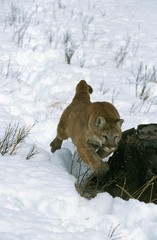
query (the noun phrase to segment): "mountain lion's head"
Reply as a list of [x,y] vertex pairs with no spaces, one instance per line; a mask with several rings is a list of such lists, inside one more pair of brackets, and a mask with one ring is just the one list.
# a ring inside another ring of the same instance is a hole
[[107,102],[108,107],[106,111],[102,111],[100,116],[96,116],[99,114],[96,112],[92,113],[90,118],[89,119],[89,123],[88,125],[90,133],[89,136],[88,143],[92,144],[95,148],[95,149],[99,149],[102,148],[105,152],[105,156],[110,154],[111,153],[116,150],[118,144],[121,138],[122,133],[121,129],[122,123],[125,121],[122,119],[120,119],[118,114],[117,113],[113,115],[112,117],[111,112],[109,116],[108,113],[109,109],[113,111],[113,106],[110,105],[109,106]]

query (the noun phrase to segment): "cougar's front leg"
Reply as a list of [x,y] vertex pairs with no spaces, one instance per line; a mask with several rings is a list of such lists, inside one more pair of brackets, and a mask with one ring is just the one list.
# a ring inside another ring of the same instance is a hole
[[77,150],[80,156],[80,157],[84,163],[88,165],[94,172],[99,173],[100,173],[100,172],[105,174],[108,171],[109,167],[107,163],[102,161],[101,159],[95,151],[95,149],[91,147],[91,146],[87,144],[83,145],[84,144],[80,144],[77,146]]

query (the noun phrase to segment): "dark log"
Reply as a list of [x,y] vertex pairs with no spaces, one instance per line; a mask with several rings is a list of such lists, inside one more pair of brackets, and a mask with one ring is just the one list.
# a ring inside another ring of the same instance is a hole
[[96,176],[93,174],[83,183],[79,187],[79,191],[82,196],[89,198],[96,196],[97,193],[102,192],[108,192],[114,197],[118,196],[126,200],[130,198],[135,198],[142,201],[147,202],[152,202],[157,203],[157,124],[138,125],[137,129],[133,128],[123,132],[121,140],[117,149],[108,161],[110,168],[105,176]]

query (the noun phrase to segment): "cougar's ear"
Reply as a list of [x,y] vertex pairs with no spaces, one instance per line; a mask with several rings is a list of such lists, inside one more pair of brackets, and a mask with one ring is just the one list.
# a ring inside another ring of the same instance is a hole
[[120,127],[121,127],[124,121],[123,119],[118,119],[117,121],[116,119],[116,124]]
[[100,116],[98,116],[95,123],[96,127],[100,129],[106,124],[106,122],[105,118],[104,118]]

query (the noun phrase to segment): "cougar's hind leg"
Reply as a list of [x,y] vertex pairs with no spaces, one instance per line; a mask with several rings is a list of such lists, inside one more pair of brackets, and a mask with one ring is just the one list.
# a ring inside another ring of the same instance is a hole
[[63,125],[62,121],[60,121],[57,128],[57,135],[55,139],[50,143],[51,151],[51,152],[55,152],[56,150],[60,149],[62,144],[63,140],[67,139],[68,137],[66,133],[66,129],[64,123]]
[[52,153],[56,151],[56,150],[61,148],[61,147],[63,140],[62,140],[57,137],[50,143],[51,151]]

